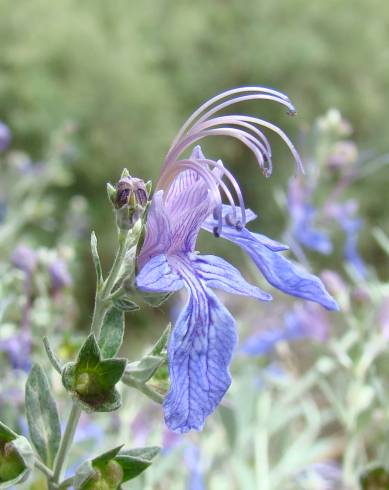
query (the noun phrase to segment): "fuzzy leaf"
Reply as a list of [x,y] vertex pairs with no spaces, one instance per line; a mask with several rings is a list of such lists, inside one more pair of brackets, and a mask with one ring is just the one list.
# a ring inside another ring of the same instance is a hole
[[143,383],[147,382],[164,363],[166,358],[159,356],[155,356],[149,355],[144,357],[139,361],[132,363],[127,366],[126,371],[131,377],[140,382]]
[[160,451],[160,447],[147,447],[143,448],[139,448],[121,452],[116,456],[115,460],[119,463],[123,470],[123,483],[136,477],[149,467],[152,463],[153,459],[158,455]]
[[105,317],[100,336],[99,342],[102,358],[110,358],[116,356],[123,342],[124,328],[125,328],[124,315],[123,311],[113,306],[107,313]]
[[119,298],[119,299],[113,301],[115,307],[120,310],[124,312],[132,312],[140,310],[140,308],[138,304],[131,300],[126,298]]
[[57,409],[47,377],[43,370],[39,365],[35,364],[32,368],[27,380],[26,387],[25,399],[27,420],[32,441],[38,453],[47,466],[52,467],[56,455],[58,450],[61,437],[60,421]]

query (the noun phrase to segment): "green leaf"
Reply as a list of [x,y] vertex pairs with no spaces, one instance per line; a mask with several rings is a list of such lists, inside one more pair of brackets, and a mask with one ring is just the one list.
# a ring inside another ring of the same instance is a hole
[[373,468],[366,470],[363,474],[360,479],[362,490],[389,490],[389,474],[388,470],[383,467],[373,467]]
[[161,353],[165,350],[166,350],[168,342],[170,337],[171,329],[171,323],[169,323],[163,332],[161,336],[153,347],[150,353],[152,355],[157,355],[155,356],[161,355]]
[[115,357],[117,354],[122,344],[123,340],[125,324],[123,311],[113,306],[107,313],[104,320],[101,331],[99,342],[102,358],[108,358]]
[[123,447],[125,445],[122,445],[108,451],[97,457],[92,460],[93,465],[96,466],[102,465],[107,463],[111,460],[115,458]]
[[145,303],[154,308],[161,306],[162,304],[168,300],[172,293],[143,293],[142,295],[142,299],[143,299]]
[[60,421],[57,409],[48,380],[43,370],[39,365],[35,364],[32,368],[27,380],[26,387],[25,399],[27,420],[32,441],[38,453],[47,466],[52,467],[56,455],[58,450],[61,437]]
[[97,245],[97,239],[96,235],[94,231],[92,231],[90,244],[91,246],[91,252],[94,265],[97,279],[97,283],[98,285],[102,284],[103,280],[103,276],[101,264],[98,252]]
[[138,304],[131,300],[126,298],[120,298],[113,301],[114,306],[118,309],[124,312],[132,312],[140,310],[140,308]]
[[129,364],[126,369],[126,373],[139,382],[144,383],[151,379],[157,370],[164,364],[166,360],[165,357],[148,355],[144,357],[139,361]]
[[160,448],[156,447],[146,447],[144,448],[139,448],[126,451],[122,451],[116,456],[115,460],[119,463],[123,470],[123,483],[136,477],[144,471],[151,465],[153,460],[160,452]]
[[16,438],[18,435],[14,432],[8,427],[0,421],[0,440],[4,441],[5,442],[9,442]]
[[56,371],[57,371],[60,375],[62,371],[62,368],[59,360],[52,349],[50,345],[49,341],[47,337],[44,337],[43,340],[44,346],[49,360]]

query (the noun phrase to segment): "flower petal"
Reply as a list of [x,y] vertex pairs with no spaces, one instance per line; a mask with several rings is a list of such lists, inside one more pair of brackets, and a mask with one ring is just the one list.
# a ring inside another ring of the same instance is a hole
[[211,414],[220,402],[231,383],[231,379],[228,368],[237,339],[234,319],[212,291],[207,288],[202,280],[198,278],[189,260],[181,262],[179,267],[188,291],[188,299],[185,307],[178,319],[171,335],[168,348],[169,370],[171,385],[164,402],[165,422],[171,430],[181,433],[187,432],[192,429],[201,430],[207,416]]
[[[263,240],[261,235],[255,234],[244,228],[239,231],[227,224],[222,229],[221,236],[226,239],[233,242],[241,247],[251,258],[270,284],[285,293],[319,303],[326,308],[330,310],[338,310],[338,306],[334,299],[329,295],[320,279],[304,270],[298,265],[287,259],[276,251]],[[207,220],[205,229],[211,231],[209,227],[210,220]]]
[[180,276],[175,272],[174,272],[169,264],[165,255],[157,255],[146,263],[136,277],[136,286],[141,290],[145,292],[172,292],[177,291],[182,288],[184,284]]
[[163,199],[163,191],[159,191],[154,194],[147,218],[147,224],[145,238],[138,260],[138,264],[140,268],[149,260],[156,255],[162,254],[169,249],[171,242],[170,222],[165,210]]
[[208,255],[198,255],[192,254],[191,258],[197,273],[206,283],[207,287],[221,289],[229,293],[250,296],[263,301],[271,301],[272,296],[259,288],[247,282],[236,268],[223,259],[216,256]]

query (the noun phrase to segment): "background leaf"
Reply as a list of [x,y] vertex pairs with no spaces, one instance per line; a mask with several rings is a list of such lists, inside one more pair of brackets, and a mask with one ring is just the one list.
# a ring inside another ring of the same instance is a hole
[[58,450],[61,437],[60,421],[57,409],[48,380],[42,368],[36,364],[32,368],[27,380],[25,398],[27,419],[32,442],[43,461],[51,468]]

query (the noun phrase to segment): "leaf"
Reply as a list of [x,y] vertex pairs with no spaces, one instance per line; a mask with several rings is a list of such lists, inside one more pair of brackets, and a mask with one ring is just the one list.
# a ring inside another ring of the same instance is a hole
[[163,332],[161,336],[157,341],[153,347],[150,353],[152,355],[160,355],[164,349],[165,350],[167,347],[167,343],[168,343],[171,331],[171,323],[169,323]]
[[362,490],[389,490],[389,472],[383,467],[375,467],[365,471],[361,477],[360,481]]
[[116,456],[115,460],[119,463],[123,470],[123,483],[136,477],[148,468],[152,464],[152,460],[160,453],[160,447],[146,447],[144,448],[138,448],[126,451],[121,452]]
[[42,368],[38,364],[34,364],[31,370],[26,383],[25,402],[27,419],[32,442],[43,461],[51,468],[58,450],[61,437],[60,421],[57,409],[48,380]]
[[62,368],[59,360],[54,352],[51,347],[49,341],[47,337],[43,337],[43,341],[46,353],[50,362],[55,370],[60,374],[61,374],[62,370]]
[[122,344],[123,340],[125,324],[124,321],[124,312],[113,306],[107,313],[104,320],[101,331],[99,342],[102,358],[111,358],[116,356]]
[[165,358],[158,356],[153,356],[149,355],[144,357],[139,361],[129,364],[126,369],[126,373],[136,380],[142,383],[146,383],[165,362]]
[[115,458],[123,447],[123,445],[122,445],[110,450],[95,458],[94,458],[92,462],[94,466],[97,466],[108,463],[111,460]]
[[140,308],[138,304],[131,300],[126,298],[120,298],[113,301],[114,306],[118,309],[124,312],[132,312],[140,310]]
[[97,246],[97,239],[96,235],[94,231],[92,231],[90,244],[91,246],[91,251],[94,265],[97,279],[97,283],[98,285],[102,284],[103,280],[103,275],[99,256]]

